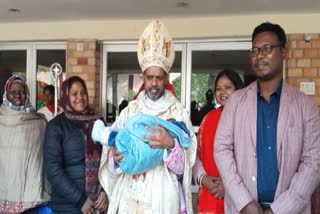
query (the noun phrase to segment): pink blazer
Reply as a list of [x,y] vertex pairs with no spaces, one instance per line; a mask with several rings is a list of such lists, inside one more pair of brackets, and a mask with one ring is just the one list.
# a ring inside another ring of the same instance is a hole
[[[279,173],[279,179],[274,202],[271,205],[273,212],[278,214],[287,213],[293,214],[310,213],[310,199],[313,192],[319,183],[320,179],[320,118],[318,109],[316,105],[311,99],[301,92],[285,83],[283,83],[280,101],[280,105],[277,130],[277,153]],[[215,160],[222,177],[225,187],[225,212],[229,214],[238,213],[250,202],[257,199],[257,169],[256,146],[257,112],[257,82],[255,81],[247,87],[232,94],[224,108],[215,139]]]

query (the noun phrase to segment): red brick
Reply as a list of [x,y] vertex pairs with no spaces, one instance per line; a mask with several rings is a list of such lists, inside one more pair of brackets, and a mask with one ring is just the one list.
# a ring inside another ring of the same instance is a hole
[[72,42],[67,42],[67,49],[70,50],[75,50],[76,48],[76,43]]
[[290,68],[295,68],[297,66],[296,59],[291,59],[293,58],[287,60],[287,67]]
[[90,72],[89,74],[88,72],[88,76],[87,80],[91,80],[95,81],[97,79],[95,73],[94,72]]
[[85,50],[83,54],[84,57],[95,57],[95,51],[93,50]]
[[304,69],[303,70],[303,76],[306,77],[317,77],[317,69],[315,68],[306,68]]
[[311,42],[307,42],[303,40],[299,40],[297,43],[297,48],[311,48],[312,47]]
[[303,73],[301,68],[289,68],[288,71],[288,77],[302,77]]
[[311,63],[310,59],[298,59],[297,62],[297,67],[306,68],[306,67],[310,67]]
[[312,78],[302,77],[301,78],[297,78],[297,83],[299,86],[300,88],[300,83],[303,82],[310,82]]
[[88,89],[88,93],[89,97],[94,97],[95,95],[95,90],[93,89]]
[[303,50],[301,49],[295,49],[293,50],[292,51],[292,57],[295,58],[303,58]]
[[[67,65],[68,71],[67,76],[78,75],[85,80],[87,85],[88,89],[90,104],[94,109],[95,107],[98,111],[100,106],[99,99],[96,97],[99,96],[100,87],[100,57],[101,51],[100,47],[102,42],[92,39],[67,39]],[[83,43],[83,51],[76,51],[78,41]]]
[[89,42],[87,41],[83,41],[83,50],[88,50],[89,48]]
[[296,48],[297,46],[297,41],[295,40],[293,40],[288,43],[289,44],[289,48]]
[[82,51],[74,51],[73,54],[74,57],[84,57],[84,52]]
[[97,45],[96,41],[90,41],[88,44],[88,49],[96,49]]
[[304,52],[304,57],[307,58],[315,58],[319,57],[319,50],[314,48],[310,49],[305,49]]
[[320,59],[311,59],[311,66],[314,67],[320,67]]
[[69,57],[67,60],[67,64],[72,65],[77,65],[77,59],[73,57]]
[[312,49],[313,48],[320,48],[320,39],[313,39],[315,40],[311,40]]
[[72,65],[74,66],[70,66],[70,72],[77,73],[82,73],[83,71],[83,66],[77,65]]
[[74,52],[76,51],[70,50],[67,49],[66,54],[67,59],[73,57],[74,57]]
[[88,60],[88,65],[96,65],[96,60],[97,62],[96,58],[92,57],[91,56]]
[[292,86],[297,87],[298,86],[297,79],[298,78],[291,77],[289,78],[288,79],[287,77],[286,82]]
[[79,57],[77,60],[78,65],[87,65],[88,63],[88,58],[84,57]]
[[315,81],[315,86],[318,87],[320,87],[320,78],[313,78],[314,83]]
[[95,81],[91,80],[92,81],[87,80],[89,81],[86,81],[87,87],[89,89],[95,89]]
[[308,82],[312,80],[309,78],[304,78],[306,77],[300,78],[291,78],[293,77],[289,78],[285,81],[288,81],[288,83],[298,89],[300,88],[300,83],[303,82]]
[[87,65],[83,66],[83,72],[86,73],[95,73],[97,71],[95,66],[93,65]]

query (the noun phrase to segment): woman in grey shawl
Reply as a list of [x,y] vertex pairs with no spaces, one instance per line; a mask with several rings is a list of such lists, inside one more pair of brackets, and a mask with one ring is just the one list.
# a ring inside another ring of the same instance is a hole
[[31,104],[29,98],[29,91],[24,78],[20,76],[16,75],[9,78],[6,83],[3,98],[3,103],[0,109],[0,170],[1,174],[0,179],[0,213],[36,213],[38,208],[48,201],[48,196],[44,190],[43,159],[43,143],[46,125],[46,120],[42,115],[35,113],[34,109]]

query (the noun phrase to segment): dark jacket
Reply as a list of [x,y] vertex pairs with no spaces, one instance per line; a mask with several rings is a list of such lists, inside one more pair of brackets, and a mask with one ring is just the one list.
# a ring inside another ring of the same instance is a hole
[[65,213],[72,214],[81,213],[81,209],[87,198],[85,191],[85,137],[83,123],[82,121],[72,120],[68,119],[64,114],[60,114],[50,121],[48,124],[46,132],[44,148],[44,159],[45,169],[49,181],[51,185],[51,203],[54,213]]

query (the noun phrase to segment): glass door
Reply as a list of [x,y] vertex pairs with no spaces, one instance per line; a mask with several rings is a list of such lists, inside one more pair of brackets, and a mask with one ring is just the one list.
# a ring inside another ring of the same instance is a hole
[[203,108],[206,103],[214,104],[212,106],[217,105],[214,100],[206,100],[205,94],[210,90],[214,91],[214,84],[215,78],[220,71],[225,68],[233,69],[241,75],[244,80],[248,79],[253,75],[250,68],[248,50],[252,43],[248,40],[241,40],[237,41],[233,40],[216,40],[218,41],[203,42],[201,41],[188,43],[187,50],[187,75],[186,98],[187,106],[191,115],[191,119],[196,131],[206,113]]
[[50,72],[50,68],[53,63],[58,63],[61,65],[63,73],[60,77],[60,85],[66,77],[66,44],[63,42],[55,42],[53,43],[43,43],[35,44],[33,53],[34,57],[33,56],[34,62],[35,80],[31,82],[35,84],[31,87],[35,88],[36,98],[36,103],[35,108],[39,109],[45,105],[44,100],[43,90],[46,85],[54,85],[54,82]]
[[[39,108],[39,104],[41,101],[41,83],[37,82],[40,70],[44,70],[47,72],[46,77],[49,77],[48,68],[52,63],[56,62],[60,63],[65,71],[66,57],[66,46],[65,42],[26,42],[24,43],[0,43],[0,93],[3,94],[4,89],[4,85],[6,81],[11,75],[16,74],[20,74],[26,77],[27,84],[29,88],[30,92],[30,100],[33,106]],[[0,102],[2,102],[2,98]]]
[[32,80],[28,79],[29,75],[28,76],[27,72],[30,71],[31,63],[27,60],[27,56],[31,53],[31,49],[27,45],[13,44],[9,44],[1,45],[0,43],[0,92],[1,96],[0,105],[2,102],[2,96],[4,92],[4,90],[5,84],[8,78],[15,74],[18,74],[23,76],[26,77],[27,84],[29,85],[31,81]]

